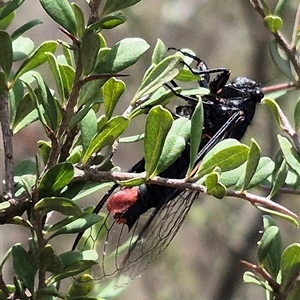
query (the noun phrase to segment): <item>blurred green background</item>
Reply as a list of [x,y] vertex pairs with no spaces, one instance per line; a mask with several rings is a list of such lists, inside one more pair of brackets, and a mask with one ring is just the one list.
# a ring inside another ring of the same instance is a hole
[[[242,274],[246,270],[240,262],[241,259],[256,263],[256,243],[260,237],[259,231],[262,227],[261,213],[243,200],[226,198],[221,201],[211,197],[200,196],[192,208],[185,222],[176,237],[164,253],[145,271],[141,277],[136,279],[119,299],[126,300],[177,300],[188,299],[211,300],[239,300],[264,299],[264,290],[242,283]],[[161,39],[167,47],[190,48],[212,68],[225,67],[232,69],[232,77],[245,76],[252,78],[265,86],[286,81],[273,65],[269,56],[268,45],[271,37],[263,25],[261,20],[247,0],[144,0],[137,5],[123,11],[129,19],[125,24],[112,30],[102,32],[110,46],[124,37],[141,37],[151,45],[151,50],[140,59],[137,64],[124,72],[130,76],[125,79],[127,90],[118,109],[120,113],[127,107],[141,80],[142,75],[149,65],[152,51],[157,39]],[[57,25],[43,11],[37,0],[27,0],[17,11],[18,15],[14,24],[15,28],[31,19],[40,18],[44,23],[29,31],[28,35],[34,40],[37,47],[44,40],[57,39],[68,40],[58,29]],[[247,144],[252,136],[260,143],[263,155],[273,157],[277,150],[276,135],[277,129],[270,113],[264,105],[259,105],[252,125],[243,141]],[[37,140],[44,138],[42,127],[35,124],[18,133],[14,140],[16,161],[26,158],[33,158],[37,150]],[[115,163],[126,170],[142,156],[142,144],[138,145],[121,145],[114,159]],[[278,220],[284,239],[284,244],[299,241],[299,231],[287,222]],[[2,230],[2,246],[5,250],[11,243],[11,236],[15,242],[20,240],[20,233],[26,240],[26,233],[22,233],[13,225],[9,230]],[[284,13],[284,31],[287,35],[291,32],[295,11],[299,1],[291,1]],[[276,199],[298,214],[300,213],[298,198],[285,195]],[[292,95],[279,101],[286,114],[293,110],[295,97]],[[41,71],[50,87],[53,81],[45,64]],[[62,244],[62,251],[70,249],[72,242],[68,243],[58,239],[57,244]],[[88,12],[88,6],[85,1],[74,1]],[[101,194],[86,200],[95,205]],[[141,132],[143,124],[134,124],[135,132]],[[263,195],[264,191],[252,191]]]

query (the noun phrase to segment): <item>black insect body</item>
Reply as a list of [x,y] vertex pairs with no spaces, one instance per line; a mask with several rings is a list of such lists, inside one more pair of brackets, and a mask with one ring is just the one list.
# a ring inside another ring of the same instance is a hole
[[[97,235],[90,235],[85,243],[86,247],[92,243],[96,248],[98,243],[102,246],[102,258],[99,272],[96,276],[100,279],[114,275],[117,279],[117,285],[122,285],[142,273],[146,266],[150,263],[166,248],[178,231],[198,193],[190,191],[183,191],[178,189],[148,184],[144,184],[138,187],[126,188],[112,195],[117,186],[116,185],[104,196],[95,209],[96,214],[106,206],[108,213]],[[231,72],[226,68],[210,69],[200,59],[182,51],[184,55],[192,56],[197,62],[197,69],[191,71],[195,74],[203,75],[199,83],[201,87],[209,87],[210,93],[202,97],[204,112],[204,123],[201,143],[197,160],[201,161],[204,155],[219,141],[228,138],[241,139],[254,116],[256,105],[263,98],[263,94],[258,84],[252,80],[241,76],[231,82],[227,83]],[[184,178],[189,165],[189,145],[187,145],[180,157],[169,168],[162,172],[159,176],[167,178]],[[179,95],[187,101],[188,105],[177,108],[177,115],[191,116],[196,106],[196,100],[191,97],[186,97]],[[138,173],[144,171],[144,158],[129,170]],[[211,82],[210,73],[219,73]],[[79,237],[74,244],[74,249],[78,242]],[[105,242],[100,237],[104,238]]]

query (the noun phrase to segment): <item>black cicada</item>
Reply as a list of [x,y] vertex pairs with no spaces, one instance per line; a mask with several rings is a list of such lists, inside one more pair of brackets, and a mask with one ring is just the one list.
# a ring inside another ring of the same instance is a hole
[[[91,234],[84,241],[83,249],[95,248],[101,257],[101,261],[95,276],[99,279],[114,277],[117,279],[116,285],[121,285],[141,274],[145,267],[149,264],[166,248],[178,231],[198,194],[191,191],[184,191],[173,188],[147,184],[137,187],[125,188],[116,193],[112,194],[117,187],[117,184],[104,196],[95,209],[95,213],[107,211],[103,220],[96,231],[92,227]],[[192,57],[197,63],[197,69],[191,72],[201,75],[200,86],[208,88],[210,93],[202,97],[204,112],[204,123],[201,142],[197,159],[200,162],[206,152],[221,140],[228,138],[241,139],[254,116],[256,105],[263,97],[262,91],[256,82],[245,77],[239,77],[229,83],[230,70],[224,68],[208,69],[205,63],[198,58],[188,53],[179,50],[182,54]],[[189,164],[190,151],[188,143],[180,157],[167,169],[160,174],[161,177],[181,179],[185,177]],[[190,117],[194,110],[196,105],[196,99],[192,97],[184,97],[179,94],[179,96],[186,99],[187,105],[176,108],[176,115]],[[129,171],[138,173],[145,171],[143,158]],[[210,73],[218,73],[214,79],[210,80]],[[73,248],[77,247],[80,237],[77,238]]]

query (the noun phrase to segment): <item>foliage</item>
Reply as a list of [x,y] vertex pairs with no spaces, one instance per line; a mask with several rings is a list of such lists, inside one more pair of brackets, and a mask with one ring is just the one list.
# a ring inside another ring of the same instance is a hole
[[[91,207],[80,207],[74,200],[75,196],[83,195],[87,196],[105,186],[107,180],[114,181],[125,186],[139,185],[144,182],[156,184],[158,175],[180,156],[189,138],[193,149],[198,149],[200,140],[203,114],[199,105],[192,120],[184,119],[173,120],[172,114],[166,107],[174,97],[174,93],[163,84],[175,80],[194,82],[198,80],[182,62],[192,63],[179,53],[168,54],[164,44],[160,39],[153,50],[151,61],[131,102],[122,115],[115,114],[115,109],[126,91],[126,85],[120,78],[127,76],[126,69],[137,63],[139,59],[150,47],[142,38],[125,38],[111,46],[107,45],[102,29],[112,30],[125,22],[126,18],[121,9],[135,5],[140,0],[107,0],[100,4],[100,0],[89,1],[90,13],[88,20],[79,6],[66,0],[39,0],[41,5],[66,36],[66,41],[45,41],[37,47],[25,34],[30,28],[42,24],[40,20],[30,20],[11,34],[7,31],[24,0],[1,1],[0,16],[0,117],[5,155],[5,177],[0,214],[1,224],[15,224],[29,229],[31,235],[27,245],[15,244],[8,250],[1,264],[0,299],[101,299],[97,295],[92,297],[93,281],[87,270],[97,263],[98,255],[92,251],[70,251],[58,254],[51,244],[51,240],[60,235],[78,233],[100,222],[104,216],[93,214]],[[263,22],[275,39],[270,44],[270,52],[275,64],[291,82],[282,85],[265,88],[266,95],[264,102],[270,109],[278,126],[287,136],[278,135],[279,151],[274,159],[262,157],[260,148],[254,139],[249,147],[237,141],[223,141],[208,153],[197,170],[193,172],[196,153],[192,151],[188,179],[177,182],[183,188],[195,189],[220,198],[228,195],[247,200],[258,208],[297,224],[296,215],[270,199],[280,191],[291,193],[299,192],[300,164],[300,144],[297,132],[300,126],[300,98],[295,102],[294,129],[275,100],[292,88],[300,87],[299,36],[299,6],[290,44],[279,30],[285,24],[280,17],[287,1],[279,1],[273,11],[265,1],[249,1],[263,18]],[[259,266],[244,262],[253,272],[245,272],[244,281],[255,283],[266,289],[268,299],[296,299],[300,292],[299,275],[299,244],[289,245],[282,251],[280,231],[272,218],[264,216],[264,232],[258,248]],[[135,142],[137,137],[119,137],[130,127],[131,119],[147,116],[145,132],[140,134],[144,140],[145,174],[118,173],[111,159],[118,141]],[[27,160],[14,166],[13,158],[12,137],[34,122],[39,122],[48,139],[38,141],[39,151],[35,163]],[[54,79],[55,86],[49,87],[36,68],[46,63]],[[2,275],[3,266],[9,263],[11,258],[14,272],[13,284],[7,284]],[[270,191],[266,198],[251,194],[245,190],[262,185]],[[43,224],[46,214],[54,211],[58,212],[64,216],[54,224]],[[67,291],[60,291],[60,281],[77,276],[77,278]],[[200,89],[182,91],[187,95],[203,95],[209,91]],[[58,46],[62,49],[64,55],[57,55]],[[175,92],[181,92],[181,88],[177,87]]]

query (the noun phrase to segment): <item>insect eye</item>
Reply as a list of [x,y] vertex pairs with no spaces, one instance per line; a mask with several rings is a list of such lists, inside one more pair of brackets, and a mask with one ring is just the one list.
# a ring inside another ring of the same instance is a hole
[[257,87],[257,89],[256,87],[253,91],[253,95],[255,99],[256,102],[260,102],[261,100],[264,96],[264,95],[261,89]]

